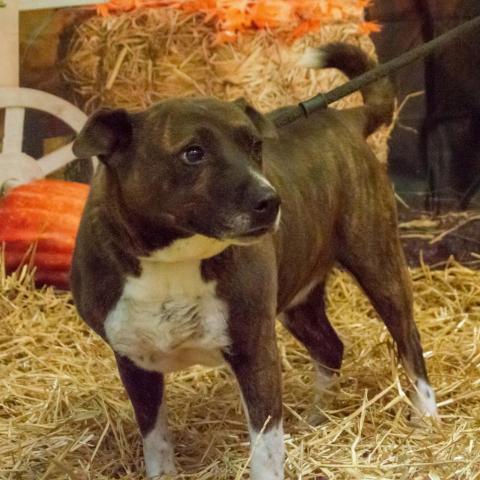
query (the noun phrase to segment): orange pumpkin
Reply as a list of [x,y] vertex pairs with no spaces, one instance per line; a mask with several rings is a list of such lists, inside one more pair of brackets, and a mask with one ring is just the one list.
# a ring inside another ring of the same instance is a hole
[[11,272],[24,264],[30,264],[36,267],[35,279],[38,284],[50,284],[63,289],[69,289],[69,274],[75,240],[81,216],[89,190],[87,185],[79,183],[44,179],[13,188],[0,201],[0,243],[3,247],[7,272]]

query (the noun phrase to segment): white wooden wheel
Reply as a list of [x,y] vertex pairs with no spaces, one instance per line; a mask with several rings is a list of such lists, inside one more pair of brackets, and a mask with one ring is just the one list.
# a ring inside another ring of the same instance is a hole
[[87,119],[86,114],[76,107],[63,99],[42,91],[32,89],[15,87],[0,87],[0,108],[5,110],[3,145],[0,155],[0,188],[5,188],[43,177],[65,166],[76,158],[72,151],[72,142],[38,159],[33,158],[22,152],[25,109],[35,109],[49,114],[62,121],[77,133],[81,130]]

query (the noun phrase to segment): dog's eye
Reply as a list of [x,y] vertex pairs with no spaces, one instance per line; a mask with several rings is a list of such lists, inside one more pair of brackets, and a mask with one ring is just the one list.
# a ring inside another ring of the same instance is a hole
[[182,154],[182,158],[184,162],[190,165],[194,165],[200,163],[204,160],[205,154],[204,150],[199,146],[189,146]]

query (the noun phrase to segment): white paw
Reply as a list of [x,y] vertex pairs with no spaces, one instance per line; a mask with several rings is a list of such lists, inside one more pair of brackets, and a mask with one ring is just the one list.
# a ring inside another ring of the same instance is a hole
[[336,381],[336,377],[333,371],[328,370],[320,365],[314,364],[314,371],[315,369],[314,378],[314,384],[315,392],[319,395],[327,395],[332,394],[332,388]]
[[311,408],[306,411],[305,416],[305,420],[309,425],[313,427],[317,427],[328,421],[328,417],[322,412],[319,407],[315,405]]
[[413,404],[417,411],[417,415],[436,418],[438,417],[437,406],[436,402],[435,393],[433,389],[425,380],[421,379],[417,379],[415,383],[415,388],[411,395],[411,400]]
[[281,422],[266,432],[258,433],[251,430],[251,446],[252,450],[251,469],[251,480],[284,480],[284,469],[283,465],[284,459],[284,449],[283,430]]
[[146,472],[149,479],[158,479],[167,474],[176,474],[176,470],[174,458],[174,451],[169,436],[169,434],[163,421],[157,422],[157,427],[144,438],[143,447]]
[[158,480],[165,475],[176,475],[177,471],[174,463],[174,459],[173,452],[157,451],[157,456],[149,458],[145,454],[145,460],[146,472],[148,479],[154,479]]

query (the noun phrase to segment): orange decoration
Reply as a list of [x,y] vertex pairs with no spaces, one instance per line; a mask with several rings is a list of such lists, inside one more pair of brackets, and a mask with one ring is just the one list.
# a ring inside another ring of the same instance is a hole
[[[263,29],[278,29],[290,41],[316,31],[324,24],[333,21],[351,21],[351,9],[363,9],[371,4],[371,0],[111,0],[105,4],[97,5],[97,14],[104,15],[132,10],[139,8],[172,7],[188,12],[198,12],[205,15],[205,21],[213,23],[218,31],[214,43],[224,43],[233,42],[238,34],[248,30]],[[379,31],[380,26],[372,22],[360,22],[358,28],[359,34],[366,35]]]
[[292,18],[293,8],[293,4],[282,0],[260,0],[252,7],[253,23],[260,28],[273,28],[282,26]]
[[250,13],[244,10],[236,8],[230,8],[227,10],[225,10],[221,16],[221,24],[224,30],[232,32],[238,31],[242,31],[250,27],[252,22]]
[[225,30],[226,31],[220,31],[216,34],[214,42],[214,44],[219,44],[232,43],[236,40],[237,36],[234,32],[229,31]]
[[372,33],[376,33],[381,31],[381,25],[375,22],[363,22],[360,26],[359,24],[359,29],[360,33],[367,35],[371,34]]
[[0,243],[3,247],[7,272],[12,272],[24,264],[30,264],[36,267],[35,279],[38,284],[50,284],[66,290],[69,284],[68,280],[75,240],[81,216],[90,187],[83,184],[58,180],[40,180],[11,189],[6,196],[0,199]]
[[356,5],[359,8],[366,8],[370,6],[373,2],[373,0],[357,0]]
[[322,21],[318,20],[306,20],[299,24],[290,34],[288,38],[289,41],[292,41],[298,38],[300,38],[308,34],[308,33],[318,31],[321,26]]

